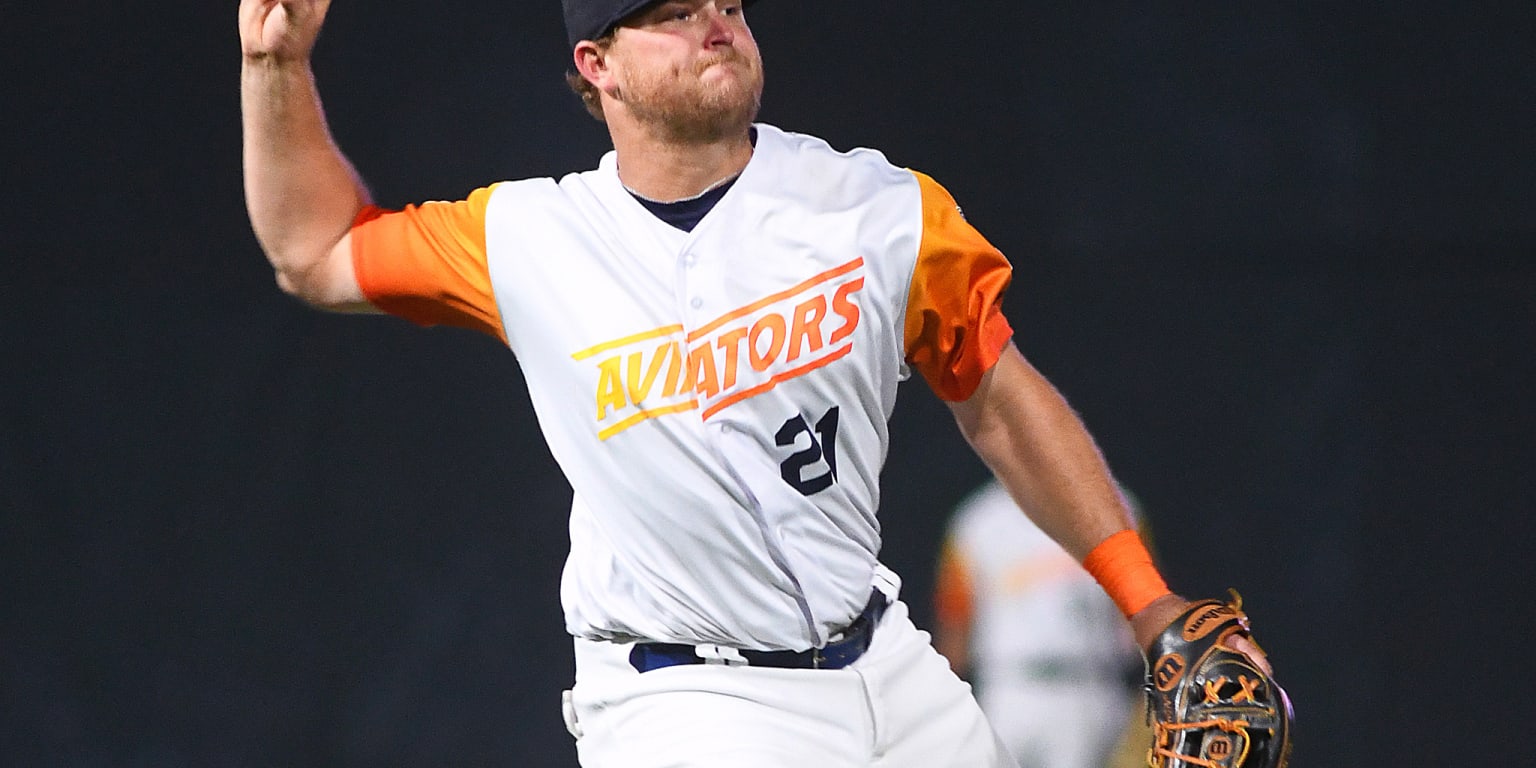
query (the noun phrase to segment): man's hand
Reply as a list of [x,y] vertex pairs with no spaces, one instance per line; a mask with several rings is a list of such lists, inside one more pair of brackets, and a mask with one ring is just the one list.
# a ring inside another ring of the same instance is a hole
[[1190,605],[1189,601],[1175,594],[1168,594],[1154,601],[1130,617],[1136,644],[1145,652],[1150,646],[1153,640],[1181,613]]
[[[1156,638],[1172,621],[1192,604],[1178,595],[1170,594],[1158,599],[1130,618],[1137,644],[1145,652]],[[1232,635],[1222,641],[1222,646],[1242,654],[1267,674],[1274,673],[1264,652],[1251,639],[1243,635]]]
[[[1231,601],[1207,600],[1191,603],[1170,594],[1131,617],[1138,637],[1147,653],[1146,693],[1154,736],[1147,763],[1155,768],[1286,768],[1289,761],[1291,724],[1295,716],[1288,695],[1275,680],[1265,655],[1252,640],[1249,619],[1241,610],[1241,597],[1233,590]],[[1166,627],[1147,642],[1146,631],[1162,623]],[[1167,612],[1177,609],[1169,622]]]
[[314,46],[329,6],[329,0],[241,0],[239,8],[239,29],[243,54],[247,61],[269,61],[275,63],[307,61]]

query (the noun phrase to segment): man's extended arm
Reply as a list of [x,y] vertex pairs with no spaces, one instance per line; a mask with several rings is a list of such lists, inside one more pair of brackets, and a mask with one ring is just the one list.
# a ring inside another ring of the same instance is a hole
[[[968,400],[950,405],[965,438],[1034,522],[1080,562],[1099,544],[1118,532],[1134,528],[1134,520],[1087,428],[1055,388],[1023,357],[1011,343]],[[1170,594],[1153,601],[1130,618],[1138,643],[1144,648],[1187,604],[1183,598]]]
[[253,228],[283,290],[313,305],[340,311],[373,311],[359,288],[351,260],[350,228],[357,215],[370,200],[368,191],[329,133],[312,74],[309,58],[329,4],[326,0],[242,0],[239,10],[239,28],[243,55],[241,80],[244,176],[247,206]]

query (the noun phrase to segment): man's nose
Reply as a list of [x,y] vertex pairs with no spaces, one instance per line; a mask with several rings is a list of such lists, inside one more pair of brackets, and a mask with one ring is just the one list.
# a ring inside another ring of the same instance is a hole
[[734,44],[734,30],[730,21],[730,17],[710,3],[706,8],[705,15],[707,24],[706,47],[727,46]]

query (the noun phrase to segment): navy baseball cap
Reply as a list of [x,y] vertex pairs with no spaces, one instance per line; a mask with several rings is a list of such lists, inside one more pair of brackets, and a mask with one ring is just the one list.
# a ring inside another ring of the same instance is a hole
[[[571,48],[583,40],[594,40],[608,32],[621,21],[632,14],[660,0],[562,0],[566,27]],[[756,0],[743,0],[743,7],[750,5]]]

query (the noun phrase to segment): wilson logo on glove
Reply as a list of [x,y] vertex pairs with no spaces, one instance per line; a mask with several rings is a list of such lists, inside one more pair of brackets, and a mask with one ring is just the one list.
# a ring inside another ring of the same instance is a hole
[[[1218,627],[1222,626],[1225,620],[1239,615],[1233,608],[1224,604],[1217,604],[1190,617],[1185,623],[1182,636],[1185,641],[1193,642],[1202,638]],[[1246,616],[1242,620],[1246,629]]]
[[1188,664],[1183,657],[1177,654],[1169,654],[1160,658],[1154,669],[1153,676],[1158,690],[1169,691],[1180,681]]

